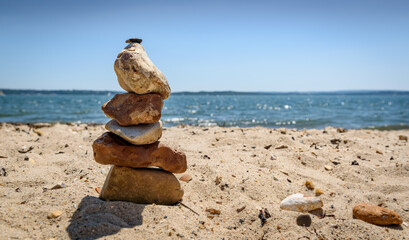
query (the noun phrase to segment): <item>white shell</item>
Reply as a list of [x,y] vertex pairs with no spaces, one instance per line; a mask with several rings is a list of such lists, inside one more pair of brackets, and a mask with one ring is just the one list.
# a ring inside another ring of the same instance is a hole
[[291,195],[284,199],[280,204],[280,208],[285,210],[301,212],[308,212],[323,207],[323,203],[321,199],[317,197],[306,197],[302,194],[301,193],[297,193],[292,195]]

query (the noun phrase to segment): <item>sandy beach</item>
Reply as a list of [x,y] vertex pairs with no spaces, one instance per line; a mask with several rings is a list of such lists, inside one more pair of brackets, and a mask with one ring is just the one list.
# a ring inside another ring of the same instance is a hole
[[[228,239],[408,239],[409,233],[409,143],[402,136],[409,136],[409,130],[388,131],[368,130],[346,130],[331,128],[320,130],[271,129],[258,127],[250,128],[236,128],[180,126],[164,129],[161,141],[172,147],[185,152],[188,162],[188,172],[194,178],[189,182],[181,182],[184,190],[183,205],[172,206],[144,205],[122,202],[106,202],[99,199],[99,191],[111,166],[98,164],[93,160],[92,142],[106,131],[103,125],[71,124],[40,124],[30,125],[1,123],[0,128],[0,239]],[[323,212],[310,213],[313,222],[310,227],[298,226],[296,220],[301,213],[282,210],[279,205],[284,198],[294,193],[302,193],[308,196],[315,196],[315,189],[322,189]],[[404,225],[383,227],[374,225],[352,218],[352,208],[359,202],[372,203],[395,211],[403,217]],[[261,208],[267,208],[272,216],[263,227],[258,215]],[[47,218],[50,213],[57,210],[63,213],[56,218]],[[314,190],[308,190],[304,184],[309,179],[315,186]]]

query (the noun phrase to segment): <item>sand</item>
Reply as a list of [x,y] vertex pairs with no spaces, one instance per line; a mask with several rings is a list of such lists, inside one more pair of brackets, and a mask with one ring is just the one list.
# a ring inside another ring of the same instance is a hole
[[[173,206],[145,205],[122,202],[105,202],[99,199],[96,189],[102,187],[110,166],[97,164],[93,159],[92,142],[105,131],[103,125],[69,124],[39,124],[34,128],[27,125],[15,125],[2,123],[0,130],[0,239],[183,239],[408,239],[409,205],[409,143],[399,139],[399,135],[409,136],[409,130],[389,131],[365,130],[349,130],[343,133],[334,128],[322,130],[308,130],[253,128],[235,128],[179,126],[165,129],[161,141],[186,153],[188,161],[188,173],[194,177],[190,182],[181,182],[185,192],[183,203],[194,211],[181,205]],[[315,196],[314,190],[308,190],[304,184],[306,180],[312,181],[315,187],[324,191],[321,197],[324,203],[323,212],[311,212],[312,224],[308,227],[296,225],[300,213],[282,210],[278,207],[282,199],[294,193],[302,193],[308,196]],[[352,207],[359,202],[373,203],[395,211],[401,215],[405,223],[399,226],[383,227],[369,224],[352,218]],[[258,214],[260,208],[267,208],[272,216],[263,227]],[[50,213],[57,210],[63,211],[57,218],[46,218]],[[206,209],[220,210],[220,215],[208,213]],[[60,183],[64,188],[51,189]],[[360,165],[351,165],[355,161]]]

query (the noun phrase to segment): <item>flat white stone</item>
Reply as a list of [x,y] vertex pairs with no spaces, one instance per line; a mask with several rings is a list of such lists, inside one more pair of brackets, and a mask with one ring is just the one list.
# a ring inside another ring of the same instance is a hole
[[280,208],[285,210],[301,212],[308,212],[323,207],[323,203],[321,199],[317,197],[306,197],[302,194],[301,193],[297,193],[292,195],[291,195],[284,199],[280,204]]
[[161,121],[155,123],[143,124],[128,126],[120,126],[117,121],[111,119],[105,126],[106,129],[127,141],[135,145],[141,145],[150,144],[155,142],[159,140],[162,135],[162,125]]

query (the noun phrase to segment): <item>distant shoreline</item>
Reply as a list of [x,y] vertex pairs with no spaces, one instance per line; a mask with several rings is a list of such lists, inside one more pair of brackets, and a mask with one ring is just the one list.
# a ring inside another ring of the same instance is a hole
[[[189,91],[173,92],[172,95],[239,95],[294,95],[298,95],[302,96],[309,95],[409,95],[409,91],[387,90],[342,90],[338,91],[309,91],[301,92],[297,91],[285,92],[268,92],[256,91],[252,92],[230,91]],[[15,95],[88,95],[92,94],[99,95],[116,94],[125,93],[118,91],[110,91],[106,90],[102,91],[84,90],[41,90],[19,89],[0,89],[0,96]]]
[[[76,126],[83,125],[94,127],[95,126],[105,126],[105,123],[83,122],[79,121],[75,122],[63,122],[59,121],[55,122],[0,122],[0,126],[8,124],[14,126],[27,126],[34,129],[38,128],[47,127],[51,127],[57,124],[72,126]],[[388,126],[377,126],[362,128],[341,128],[334,126],[327,126],[323,128],[304,128],[310,130],[314,129],[317,130],[322,130],[326,128],[330,128],[352,130],[369,130],[390,131],[409,130],[409,125],[390,125]],[[255,128],[278,129],[298,129],[295,127],[278,126],[273,128],[260,125],[244,127],[236,126],[218,126],[220,125],[212,126],[200,126],[192,124],[179,124],[172,126],[168,127],[164,126],[165,128],[180,127],[195,127],[205,129],[217,127],[228,128],[237,128],[242,129]]]

